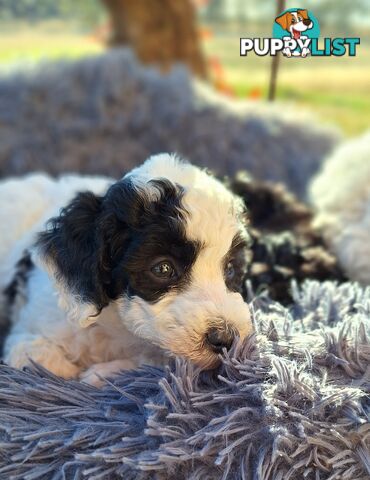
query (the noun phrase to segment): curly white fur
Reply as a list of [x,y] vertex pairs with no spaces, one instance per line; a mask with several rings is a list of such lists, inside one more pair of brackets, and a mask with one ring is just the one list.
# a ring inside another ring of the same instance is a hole
[[370,284],[370,131],[362,137],[346,142],[335,151],[325,162],[321,172],[314,178],[310,188],[310,198],[316,210],[315,225],[322,230],[327,242],[339,259],[342,266],[349,277],[364,284]]

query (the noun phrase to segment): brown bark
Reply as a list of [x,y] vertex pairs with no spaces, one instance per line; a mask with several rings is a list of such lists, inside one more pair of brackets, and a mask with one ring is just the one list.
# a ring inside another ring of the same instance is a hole
[[138,58],[144,63],[153,63],[159,65],[162,70],[167,71],[174,62],[184,62],[196,76],[203,78],[207,77],[206,63],[202,53],[198,36],[195,9],[190,0],[102,0],[109,12],[113,31],[111,42],[113,46],[126,44],[133,48]]
[[[280,55],[278,54],[272,58],[269,87],[268,96],[268,101],[274,101],[276,96],[277,79],[278,75],[279,65],[279,61]],[[277,5],[276,16],[280,15],[284,11],[286,7],[286,0],[278,0]]]

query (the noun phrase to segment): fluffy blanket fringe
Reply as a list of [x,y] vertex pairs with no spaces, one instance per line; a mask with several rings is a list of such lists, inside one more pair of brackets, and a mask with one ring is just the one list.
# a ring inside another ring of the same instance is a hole
[[370,290],[348,283],[338,286],[330,282],[307,281],[300,289],[293,285],[294,305],[288,309],[263,297],[252,301],[257,334],[224,356],[221,368],[215,373],[199,373],[188,364],[178,360],[165,370],[145,367],[137,371],[124,373],[102,391],[80,383],[55,377],[38,367],[22,372],[3,365],[0,369],[0,478],[16,480],[51,479],[163,479],[172,478],[194,480],[219,479],[300,480],[321,479],[364,480],[370,476],[370,459],[369,393],[370,327]]

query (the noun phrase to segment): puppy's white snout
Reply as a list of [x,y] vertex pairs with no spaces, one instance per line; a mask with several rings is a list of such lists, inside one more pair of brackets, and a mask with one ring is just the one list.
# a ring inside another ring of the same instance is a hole
[[235,329],[238,336],[243,339],[247,335],[251,333],[253,329],[251,321],[251,316],[249,307],[247,303],[243,300],[242,296],[238,293],[227,294],[227,298],[223,304],[222,310],[222,314],[225,319],[227,319],[227,324],[231,327],[229,328]]

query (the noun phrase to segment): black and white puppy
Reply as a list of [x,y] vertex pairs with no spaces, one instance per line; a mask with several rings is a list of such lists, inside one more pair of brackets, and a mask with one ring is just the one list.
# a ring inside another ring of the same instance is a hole
[[[115,183],[108,179],[71,176],[55,180],[43,175],[33,175],[20,180],[10,180],[0,185],[0,200],[3,205],[0,224],[5,231],[0,249],[1,281],[9,283],[3,299],[7,304],[13,324],[4,346],[5,361],[16,367],[23,367],[32,359],[58,375],[68,378],[80,378],[91,383],[99,383],[99,377],[111,376],[117,371],[136,367],[143,363],[159,365],[165,361],[167,352],[187,357],[203,368],[214,368],[224,347],[228,349],[236,336],[243,338],[252,332],[249,310],[240,293],[248,259],[248,237],[243,221],[243,203],[218,181],[204,171],[169,154],[161,154],[150,159]],[[50,216],[65,205],[64,209],[48,223],[46,230],[39,234],[29,256],[18,262],[18,273],[10,280],[10,272],[23,249],[31,246],[36,233]],[[90,190],[74,196],[80,190]]]

